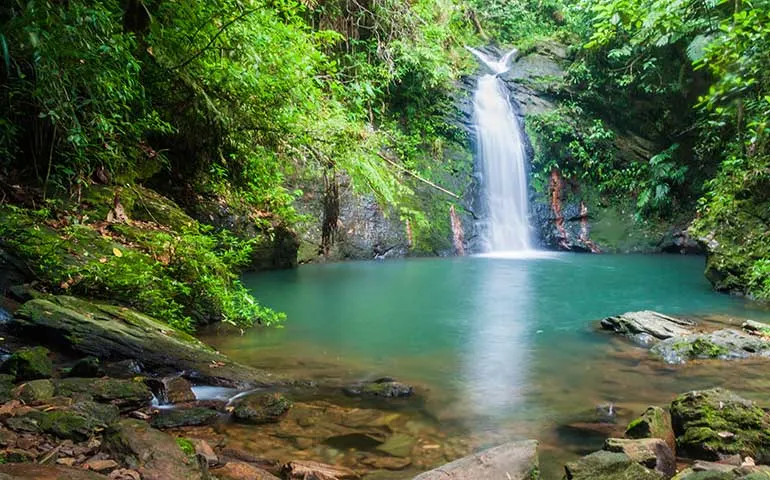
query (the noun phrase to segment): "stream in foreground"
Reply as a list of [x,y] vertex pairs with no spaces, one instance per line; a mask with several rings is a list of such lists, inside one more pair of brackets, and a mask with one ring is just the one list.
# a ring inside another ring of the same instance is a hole
[[[706,362],[674,367],[649,358],[647,352],[596,330],[596,319],[627,311],[650,309],[670,314],[705,316],[714,321],[739,324],[743,319],[770,320],[770,313],[746,300],[713,292],[702,274],[702,257],[547,254],[528,258],[474,258],[424,259],[303,266],[296,270],[246,276],[244,282],[264,304],[289,314],[284,328],[252,331],[243,336],[210,336],[204,339],[241,362],[300,377],[347,383],[388,375],[416,386],[419,397],[395,412],[367,422],[360,437],[329,429],[330,441],[316,431],[303,438],[304,419],[294,419],[300,427],[272,426],[255,435],[254,430],[233,425],[224,435],[246,447],[270,449],[271,454],[317,459],[361,468],[361,460],[380,472],[371,478],[407,478],[413,473],[487,446],[514,439],[531,438],[539,440],[543,478],[560,478],[563,462],[599,447],[609,431],[621,429],[649,404],[667,405],[676,393],[720,384],[755,399],[770,386],[762,377],[766,362]],[[386,473],[387,462],[371,459],[363,450],[376,451],[377,442],[366,442],[367,428],[384,423],[404,440],[410,465],[400,472]],[[312,403],[299,408],[315,412],[328,408],[322,403]],[[339,411],[336,416],[349,416],[351,411]]]

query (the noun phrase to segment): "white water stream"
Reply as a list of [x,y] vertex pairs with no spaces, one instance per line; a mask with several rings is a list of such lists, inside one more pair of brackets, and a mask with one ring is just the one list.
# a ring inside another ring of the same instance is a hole
[[508,90],[498,76],[510,70],[510,60],[516,51],[512,50],[498,60],[493,59],[481,51],[468,47],[493,73],[480,76],[474,98],[474,118],[478,141],[478,153],[483,172],[483,188],[488,216],[485,232],[486,253],[525,252],[532,250],[528,220],[528,204],[524,134],[511,106]]

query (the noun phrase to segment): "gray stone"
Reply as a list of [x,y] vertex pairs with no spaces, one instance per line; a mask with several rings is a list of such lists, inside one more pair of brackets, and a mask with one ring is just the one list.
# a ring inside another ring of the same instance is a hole
[[687,335],[691,333],[691,328],[696,324],[689,320],[672,317],[653,311],[639,311],[637,312],[628,312],[621,315],[607,317],[601,321],[601,327],[606,330],[612,331],[619,334],[630,336],[644,333],[661,340]]
[[539,463],[537,453],[537,442],[533,440],[507,443],[460,459],[414,477],[414,480],[467,480],[490,479],[521,480],[530,480],[539,479]]
[[609,452],[603,450],[588,455],[576,461],[567,463],[565,467],[565,479],[570,480],[660,480],[664,477],[658,472],[649,469],[641,465],[624,453]]
[[659,343],[652,347],[651,352],[665,361],[672,364],[683,363],[695,359],[719,359],[728,360],[741,359],[758,356],[770,357],[770,342],[762,337],[731,329],[724,329],[713,332],[687,335],[680,337],[670,338]]
[[671,478],[676,472],[676,460],[673,452],[663,439],[657,438],[627,439],[610,438],[605,441],[603,449],[607,451],[623,453],[629,456],[633,460],[645,467],[657,471],[666,479]]

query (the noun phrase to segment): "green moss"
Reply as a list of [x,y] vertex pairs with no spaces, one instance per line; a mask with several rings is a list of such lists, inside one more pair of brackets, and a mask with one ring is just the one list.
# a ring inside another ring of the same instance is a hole
[[182,437],[177,437],[176,442],[179,447],[185,455],[190,456],[195,456],[195,447],[193,443],[189,439]]
[[0,373],[9,374],[15,376],[16,381],[20,381],[42,379],[50,378],[53,373],[53,364],[49,357],[49,350],[41,346],[29,348],[22,348],[16,352],[0,366]]
[[[223,320],[249,327],[256,321],[269,324],[280,320],[284,317],[259,305],[238,281],[237,272],[248,260],[253,242],[239,240],[224,232],[217,233],[198,224],[171,202],[153,192],[135,187],[120,189],[94,186],[94,191],[86,190],[88,200],[80,210],[32,211],[10,206],[0,206],[0,246],[29,265],[42,282],[41,286],[54,293],[64,292],[121,302],[161,319],[182,330],[192,331],[197,322]],[[139,222],[106,224],[102,221],[113,204],[116,191],[128,216]]]
[[722,455],[738,454],[754,458],[763,463],[770,458],[770,418],[760,407],[725,390],[713,389],[704,391],[692,392],[679,396],[672,404],[671,408],[677,440],[678,451],[695,458],[707,460],[717,460]]

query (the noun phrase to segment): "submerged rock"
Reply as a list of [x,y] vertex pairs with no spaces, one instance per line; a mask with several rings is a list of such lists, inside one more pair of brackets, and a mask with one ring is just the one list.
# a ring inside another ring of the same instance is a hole
[[676,447],[674,434],[670,419],[670,415],[664,409],[655,406],[651,406],[638,418],[630,422],[625,432],[626,438],[636,439],[647,438],[656,438],[663,439],[674,452]]
[[578,460],[565,464],[565,479],[570,480],[663,480],[663,475],[658,472],[648,469],[624,453],[611,452],[602,450],[585,456]]
[[234,401],[233,405],[232,414],[233,418],[237,421],[245,423],[258,424],[278,422],[283,415],[291,408],[292,404],[288,399],[279,393],[267,393],[255,392],[243,396]]
[[459,480],[488,479],[535,480],[540,478],[537,451],[537,442],[533,440],[507,443],[460,459],[419,475],[413,480]]
[[14,375],[17,381],[33,380],[50,378],[53,373],[53,364],[49,357],[49,351],[45,347],[37,346],[38,347],[22,348],[16,352],[0,366],[0,373]]
[[682,363],[695,359],[721,359],[725,360],[740,359],[755,356],[761,356],[770,357],[770,341],[761,337],[730,329],[724,329],[713,332],[698,334],[693,334],[665,340],[652,347],[651,352],[668,363]]
[[287,480],[307,480],[311,479],[328,480],[358,480],[360,477],[353,471],[345,467],[325,464],[313,461],[293,461],[284,465],[281,470],[283,477]]
[[607,451],[623,453],[627,455],[634,461],[661,474],[666,479],[671,478],[676,472],[676,460],[673,452],[664,440],[658,438],[624,439],[610,438],[605,441],[603,449]]
[[194,479],[201,479],[202,475],[196,462],[183,453],[174,438],[158,430],[151,428],[147,423],[136,420],[123,420],[105,435],[103,447],[114,458],[131,468],[139,472],[144,480]]
[[151,423],[153,427],[163,429],[191,426],[207,425],[215,422],[219,415],[217,411],[206,408],[194,407],[192,408],[177,408],[161,410],[153,419]]
[[57,342],[59,346],[84,354],[106,359],[141,360],[145,367],[190,372],[187,376],[211,385],[236,387],[243,388],[280,383],[281,379],[265,372],[239,364],[220,354],[191,336],[179,331],[160,321],[127,308],[94,302],[90,302],[70,296],[49,296],[28,301],[16,313],[11,325],[23,334],[36,338],[46,337]]
[[350,386],[344,388],[344,393],[350,396],[364,396],[386,398],[403,398],[413,396],[414,390],[412,386],[399,382],[394,379],[388,377],[384,377],[373,381],[358,384]]
[[646,334],[660,340],[683,336],[691,333],[691,328],[696,324],[689,320],[676,318],[652,311],[641,311],[637,312],[628,312],[621,315],[608,317],[601,321],[601,327],[606,330],[612,331],[619,334],[630,336],[642,334]]
[[687,392],[677,397],[671,405],[672,424],[677,438],[677,450],[679,454],[690,458],[716,461],[732,455],[749,456],[761,463],[770,462],[770,415],[757,405],[727,390],[716,388],[709,390]]
[[266,471],[244,462],[228,462],[220,468],[211,471],[211,473],[215,475],[215,477],[221,480],[279,480],[279,478]]

